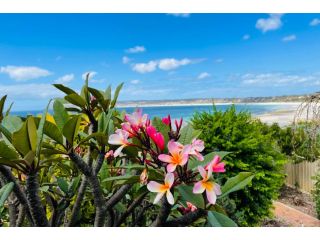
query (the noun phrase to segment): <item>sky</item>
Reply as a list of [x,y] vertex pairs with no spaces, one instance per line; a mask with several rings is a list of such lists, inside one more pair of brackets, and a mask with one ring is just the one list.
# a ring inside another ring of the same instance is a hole
[[14,101],[13,111],[44,109],[49,99],[62,96],[51,84],[62,83],[79,91],[84,82],[83,75],[91,71],[90,86],[104,90],[110,84],[114,88],[123,81],[124,86],[119,99],[123,101],[134,100],[154,100],[208,98],[274,96],[312,93],[320,90],[320,14],[0,14],[0,95],[8,94],[9,101]]

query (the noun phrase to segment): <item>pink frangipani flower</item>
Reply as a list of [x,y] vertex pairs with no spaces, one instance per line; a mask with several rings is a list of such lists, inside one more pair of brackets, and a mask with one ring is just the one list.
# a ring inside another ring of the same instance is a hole
[[217,195],[221,195],[221,193],[220,186],[216,183],[212,181],[210,181],[210,179],[212,176],[212,168],[209,167],[208,172],[201,166],[198,166],[198,168],[199,172],[203,179],[195,184],[193,189],[193,193],[198,194],[200,194],[206,191],[206,195],[209,203],[214,204],[215,204],[217,197]]
[[219,155],[216,155],[213,159],[209,164],[205,166],[205,168],[207,171],[210,166],[213,173],[214,172],[219,173],[227,171],[225,169],[225,163],[221,162],[220,163],[221,159]]
[[184,149],[183,145],[178,142],[174,142],[172,139],[168,144],[168,148],[170,155],[165,154],[161,154],[157,157],[160,161],[168,163],[167,167],[167,171],[170,172],[174,172],[177,166],[183,166],[187,163],[188,159],[188,154],[187,154],[182,150]]
[[138,131],[140,127],[142,127],[146,125],[148,121],[148,117],[147,114],[143,114],[142,116],[142,111],[141,109],[137,109],[133,114],[126,114],[125,117],[125,121],[126,121],[130,124],[132,129],[136,131]]
[[197,139],[193,139],[191,144],[186,146],[185,148],[185,152],[186,152],[190,155],[194,155],[199,161],[203,161],[204,159],[204,157],[199,153],[202,152],[204,149],[204,142],[201,140]]
[[109,138],[108,143],[114,145],[122,145],[114,152],[113,156],[116,157],[120,154],[124,147],[128,146],[131,144],[128,140],[129,136],[129,133],[128,132],[121,129],[117,129],[115,134],[110,135]]
[[154,181],[150,181],[147,185],[147,187],[149,191],[158,193],[155,198],[154,200],[154,204],[156,204],[162,198],[165,193],[166,195],[166,197],[169,204],[173,205],[174,203],[174,198],[170,190],[174,182],[174,174],[172,173],[167,173],[165,177],[164,184],[160,184]]
[[162,118],[162,121],[164,124],[169,126],[171,123],[171,118],[169,114],[167,117]]
[[163,151],[165,142],[164,137],[161,133],[156,131],[156,129],[152,126],[148,126],[146,129],[146,131],[148,135],[153,141],[160,150]]

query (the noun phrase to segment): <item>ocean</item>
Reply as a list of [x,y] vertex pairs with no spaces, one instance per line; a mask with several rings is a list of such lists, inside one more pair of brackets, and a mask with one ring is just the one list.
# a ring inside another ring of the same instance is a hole
[[[213,105],[190,105],[188,106],[149,106],[139,107],[144,111],[142,112],[148,114],[152,118],[156,116],[160,117],[164,117],[170,114],[172,119],[177,119],[181,117],[186,120],[190,119],[195,112],[213,111]],[[235,104],[236,110],[239,111],[249,111],[254,115],[258,115],[276,111],[281,110],[285,110],[294,108],[292,104]],[[12,112],[11,115],[26,116],[31,114],[36,115],[41,114],[42,111],[24,111]],[[118,109],[121,111],[125,111],[131,114],[137,107],[119,107]],[[231,104],[220,104],[215,106],[219,110],[225,111]]]

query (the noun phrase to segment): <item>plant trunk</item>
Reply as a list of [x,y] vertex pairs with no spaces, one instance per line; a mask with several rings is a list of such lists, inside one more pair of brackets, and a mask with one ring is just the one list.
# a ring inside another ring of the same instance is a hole
[[29,205],[32,217],[36,227],[45,227],[49,226],[45,211],[41,202],[41,200],[39,196],[39,189],[38,174],[36,173],[32,173],[28,175],[27,174],[26,183],[26,188],[27,198],[29,202]]

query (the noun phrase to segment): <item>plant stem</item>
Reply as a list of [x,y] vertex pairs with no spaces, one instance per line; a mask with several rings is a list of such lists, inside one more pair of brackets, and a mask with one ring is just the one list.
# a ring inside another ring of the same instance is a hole
[[163,225],[166,227],[181,227],[188,226],[200,218],[205,216],[207,215],[207,211],[202,209],[198,209],[193,212],[190,212],[186,214],[181,217],[175,219],[169,220]]
[[154,222],[153,222],[151,226],[154,227],[159,227],[164,226],[165,223],[171,211],[171,206],[168,202],[166,198],[166,196],[163,196],[161,200],[161,207],[158,215]]
[[27,175],[26,182],[26,191],[32,218],[35,224],[35,226],[40,227],[45,227],[49,226],[45,211],[42,205],[41,200],[39,196],[39,189],[38,174],[36,173],[31,173]]

